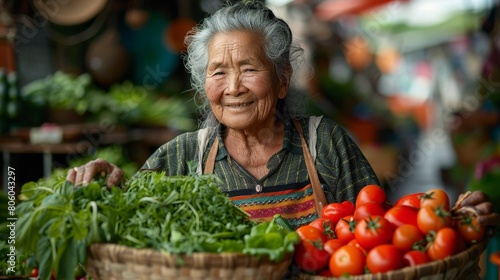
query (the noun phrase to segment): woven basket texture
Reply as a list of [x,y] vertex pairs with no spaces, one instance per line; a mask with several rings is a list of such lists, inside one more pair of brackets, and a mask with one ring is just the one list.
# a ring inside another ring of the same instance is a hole
[[479,264],[479,260],[482,253],[486,249],[487,242],[480,242],[457,254],[444,259],[413,267],[407,267],[394,271],[384,273],[368,274],[356,276],[352,276],[348,278],[314,276],[312,275],[300,274],[300,279],[307,280],[338,280],[342,279],[357,280],[411,280],[415,279],[426,280],[454,280],[458,279],[471,280],[481,280]]
[[288,255],[285,259],[277,263],[264,258],[260,258],[240,253],[194,253],[187,255],[170,254],[148,249],[137,249],[115,244],[92,244],[89,248],[86,269],[95,280],[167,280],[171,279],[180,280],[236,279],[241,280],[249,279],[256,280],[273,280],[281,279],[288,269],[292,260],[292,255]]

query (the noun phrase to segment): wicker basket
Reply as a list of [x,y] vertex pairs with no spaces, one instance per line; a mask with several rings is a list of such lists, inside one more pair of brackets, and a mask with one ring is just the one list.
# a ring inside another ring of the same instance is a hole
[[89,248],[86,269],[95,280],[164,280],[173,279],[177,280],[190,279],[196,280],[217,279],[236,279],[240,280],[249,279],[269,280],[274,279],[281,279],[286,272],[292,260],[292,255],[288,255],[285,259],[277,263],[264,258],[260,258],[240,253],[193,253],[189,255],[180,255],[164,253],[148,249],[137,249],[115,244],[92,244]]
[[[369,274],[348,277],[349,280],[407,280],[411,279],[434,280],[441,280],[446,279],[453,280],[457,279],[478,280],[482,279],[479,275],[480,269],[478,264],[481,254],[486,249],[487,242],[481,242],[472,246],[466,250],[448,258],[441,260],[432,262],[414,267],[406,267],[402,269],[385,273]],[[326,277],[301,274],[299,279],[310,280],[333,280],[348,279],[346,278]]]

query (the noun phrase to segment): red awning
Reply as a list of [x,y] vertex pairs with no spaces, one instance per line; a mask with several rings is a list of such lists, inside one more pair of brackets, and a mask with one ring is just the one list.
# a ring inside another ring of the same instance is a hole
[[320,20],[329,21],[335,20],[340,17],[346,15],[353,15],[360,14],[369,10],[395,1],[396,0],[327,0],[317,5],[315,12],[316,15]]

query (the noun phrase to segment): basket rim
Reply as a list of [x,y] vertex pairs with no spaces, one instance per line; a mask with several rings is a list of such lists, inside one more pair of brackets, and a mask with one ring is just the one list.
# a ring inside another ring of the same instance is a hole
[[161,251],[150,248],[135,248],[123,245],[111,243],[93,243],[88,248],[88,259],[99,261],[104,260],[111,260],[112,262],[142,264],[155,263],[171,267],[182,267],[186,266],[203,268],[209,266],[214,266],[227,268],[242,267],[240,266],[251,267],[257,267],[266,264],[276,265],[286,262],[291,262],[293,254],[289,253],[285,254],[282,260],[278,261],[272,261],[266,256],[258,256],[237,252],[223,252],[219,253],[207,252],[196,252],[180,254]]

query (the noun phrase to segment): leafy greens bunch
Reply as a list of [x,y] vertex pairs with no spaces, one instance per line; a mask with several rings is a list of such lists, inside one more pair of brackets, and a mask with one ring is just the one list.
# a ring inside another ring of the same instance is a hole
[[93,243],[114,243],[136,248],[148,248],[173,253],[212,252],[240,252],[260,256],[266,256],[275,261],[279,261],[288,253],[293,253],[295,244],[299,241],[298,235],[278,216],[269,222],[257,223],[250,221],[247,213],[238,208],[217,185],[218,181],[214,175],[167,176],[160,172],[140,172],[126,183],[125,188],[106,188],[102,178],[92,182],[86,187],[76,188],[61,177],[50,185],[43,185],[43,181],[26,183],[23,187],[21,196],[24,200],[17,206],[19,226],[16,237],[18,244],[23,244],[20,250],[24,253],[34,253],[39,266],[41,280],[49,279],[51,272],[55,271],[57,279],[74,279],[74,268],[86,262],[86,248]]
[[215,177],[210,175],[190,176],[166,176],[162,173],[150,172],[143,173],[129,181],[125,191],[115,188],[111,190],[111,195],[105,197],[100,205],[103,216],[108,217],[102,225],[106,236],[106,241],[138,248],[152,248],[175,253],[241,251],[243,247],[242,239],[244,235],[248,233],[253,224],[248,218],[247,214],[239,208],[235,207],[231,200],[217,187]]

